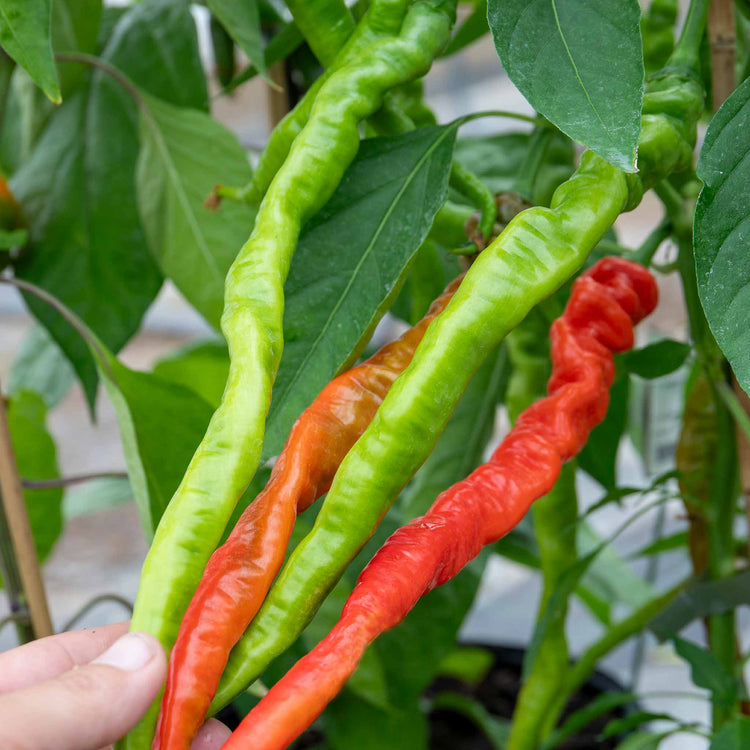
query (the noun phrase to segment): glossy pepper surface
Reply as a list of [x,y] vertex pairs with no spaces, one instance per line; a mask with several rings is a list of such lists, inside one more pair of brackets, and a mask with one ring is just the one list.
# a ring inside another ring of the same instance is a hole
[[477,258],[445,311],[431,324],[411,363],[391,389],[370,426],[344,459],[312,530],[291,555],[259,613],[233,651],[212,708],[218,710],[260,675],[267,665],[296,639],[353,557],[366,542],[402,488],[427,457],[472,375],[494,347],[525,317],[529,310],[571,277],[629,200],[625,175],[591,152],[586,152],[576,173],[554,193],[551,208],[530,208],[514,218],[500,236]]
[[282,750],[316,718],[353,672],[367,647],[380,633],[398,624],[424,594],[454,577],[485,545],[495,542],[520,522],[533,501],[551,491],[563,464],[581,450],[592,428],[605,417],[614,373],[613,352],[623,352],[633,345],[633,326],[656,307],[657,286],[646,269],[616,257],[602,260],[577,280],[565,311],[551,329],[553,371],[548,385],[548,396],[526,409],[488,462],[441,495],[426,514],[394,533],[364,570],[344,608],[339,622],[322,642],[291,669],[252,710],[224,747],[260,750]]
[[187,611],[171,656],[155,748],[187,748],[203,721],[231,649],[259,609],[270,586],[282,563],[297,515],[328,490],[340,462],[369,423],[395,379],[409,363],[429,324],[444,309],[461,280],[458,276],[433,303],[423,319],[394,342],[388,344],[362,364],[346,372],[329,383],[295,423],[265,489],[246,509],[226,542],[210,559],[199,587]]
[[[261,453],[265,417],[269,408],[271,387],[281,356],[283,341],[283,286],[302,226],[331,196],[359,148],[359,122],[378,109],[387,90],[423,75],[447,42],[454,19],[456,0],[419,0],[409,8],[398,37],[376,40],[360,58],[333,74],[320,89],[307,125],[297,138],[259,208],[253,232],[227,274],[222,328],[229,347],[231,365],[222,401],[209,423],[208,429],[160,523],[144,565],[131,628],[154,634],[169,653],[177,635],[180,623],[209,558],[218,543],[235,504],[255,473]],[[126,740],[126,747],[146,747],[151,744],[156,718],[154,707]]]
[[330,67],[339,52],[354,31],[355,25],[352,15],[343,0],[285,0],[285,4],[291,13],[297,26],[317,59],[325,67]]

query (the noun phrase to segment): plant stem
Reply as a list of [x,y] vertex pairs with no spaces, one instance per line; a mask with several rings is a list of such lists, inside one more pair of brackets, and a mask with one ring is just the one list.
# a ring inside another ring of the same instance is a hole
[[[725,378],[725,361],[712,335],[699,298],[692,244],[692,211],[675,188],[665,181],[659,184],[656,190],[673,222],[675,239],[678,246],[678,266],[681,276],[691,334],[701,363],[711,384],[711,395],[715,404],[718,439],[711,479],[709,504],[710,520],[708,526],[709,572],[713,580],[729,577],[734,571],[734,548],[733,529],[737,460],[733,420],[716,384]],[[730,675],[737,675],[735,618],[733,611],[709,617],[709,638],[711,650]],[[715,731],[733,714],[735,708],[713,704],[713,722]]]
[[0,627],[4,627],[8,622],[13,622],[15,626],[19,643],[25,643],[34,639],[34,635],[30,620],[14,550],[3,506],[0,497],[0,572],[2,576],[2,582],[6,591],[11,614],[0,622]]
[[15,559],[29,612],[34,636],[38,638],[53,634],[53,630],[45,592],[22,488],[11,440],[4,401],[0,396],[0,493],[9,535],[15,555]]
[[[518,696],[506,750],[533,750],[554,730],[555,718],[548,708],[556,701],[568,675],[569,659],[565,628],[566,612],[565,608],[549,626],[535,658],[533,667]],[[576,526],[578,507],[575,486],[575,461],[564,466],[560,476],[551,492],[532,506],[540,557],[543,587],[539,608],[539,617],[545,611],[548,601],[558,584],[561,575],[576,562]]]
[[113,472],[100,472],[96,473],[71,476],[45,480],[36,480],[24,478],[21,481],[23,488],[28,489],[46,489],[64,487],[99,479],[127,479],[129,475],[125,472],[111,471]]
[[583,653],[569,672],[566,682],[551,713],[557,718],[569,700],[593,673],[601,659],[632,636],[642,631],[649,621],[666,607],[685,587],[689,581],[685,581],[672,589],[651,599],[621,621],[609,627],[606,633]]
[[685,67],[696,72],[699,70],[700,46],[705,28],[710,0],[691,0],[686,20],[680,37],[667,63],[667,67]]

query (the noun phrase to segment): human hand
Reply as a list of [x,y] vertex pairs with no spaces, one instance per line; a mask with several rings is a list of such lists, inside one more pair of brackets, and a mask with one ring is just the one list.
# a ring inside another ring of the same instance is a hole
[[[165,679],[166,661],[163,651],[156,640],[146,634],[127,634],[127,623],[99,628],[65,633],[36,641],[0,654],[0,747],[15,750],[95,750],[109,745],[124,735],[137,723],[157,694]],[[191,750],[216,750],[222,746],[231,733],[219,721],[209,720],[194,741]]]

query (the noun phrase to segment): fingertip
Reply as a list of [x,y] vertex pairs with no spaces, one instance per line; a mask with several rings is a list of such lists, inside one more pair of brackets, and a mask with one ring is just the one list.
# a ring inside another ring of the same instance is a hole
[[153,660],[161,655],[163,658],[163,650],[157,640],[148,634],[140,632],[133,632],[125,635],[116,640],[107,650],[91,662],[91,664],[112,666],[125,671],[136,671],[146,666]]
[[217,750],[222,747],[231,735],[231,731],[222,723],[215,719],[211,718],[202,726],[191,745],[191,750]]

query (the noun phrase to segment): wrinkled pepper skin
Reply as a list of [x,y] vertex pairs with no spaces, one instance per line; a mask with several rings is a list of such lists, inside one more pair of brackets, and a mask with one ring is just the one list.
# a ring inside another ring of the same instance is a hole
[[[131,626],[133,630],[146,631],[157,637],[168,653],[172,648],[183,616],[236,503],[252,479],[259,461],[271,389],[283,347],[283,286],[303,223],[328,201],[359,148],[359,122],[377,110],[389,89],[423,75],[448,40],[455,17],[456,0],[418,0],[409,10],[398,37],[375,41],[361,57],[332,75],[319,91],[309,120],[261,203],[252,234],[227,274],[222,329],[229,348],[231,364],[224,395],[189,466],[158,527],[144,565]],[[125,748],[150,747],[156,720],[157,702],[125,741]]]
[[560,473],[562,465],[582,449],[592,428],[605,417],[615,370],[612,352],[622,352],[633,346],[633,326],[656,307],[658,293],[654,279],[644,268],[619,258],[603,259],[576,281],[564,315],[555,322],[551,331],[553,371],[548,386],[549,395],[526,409],[488,462],[439,496],[427,513],[393,534],[364,570],[342,612],[341,619],[326,638],[286,674],[254,708],[224,746],[225,750],[282,750],[318,716],[352,674],[367,647],[378,635],[401,622],[423,594],[451,579],[487,545],[507,534],[524,516],[533,502],[551,490]]
[[343,458],[370,422],[393,382],[409,363],[430,322],[443,310],[462,280],[458,276],[432,304],[424,318],[397,340],[388,344],[362,364],[346,372],[329,383],[295,423],[265,489],[245,510],[225,544],[216,551],[209,561],[198,589],[183,620],[178,638],[171,655],[168,676],[154,748],[168,750],[189,749],[191,741],[200,727],[217,687],[230,651],[257,612],[282,563],[297,515],[327,491]]
[[533,207],[515,217],[500,236],[478,257],[443,314],[430,326],[409,367],[395,383],[369,427],[343,461],[312,530],[291,555],[255,620],[232,652],[211,710],[218,710],[258,677],[271,661],[293,643],[350,562],[370,536],[403,487],[427,457],[471,377],[489,353],[539,301],[546,298],[578,270],[589,253],[629,200],[625,175],[591,152],[586,152],[576,173],[554,193],[551,208]]

